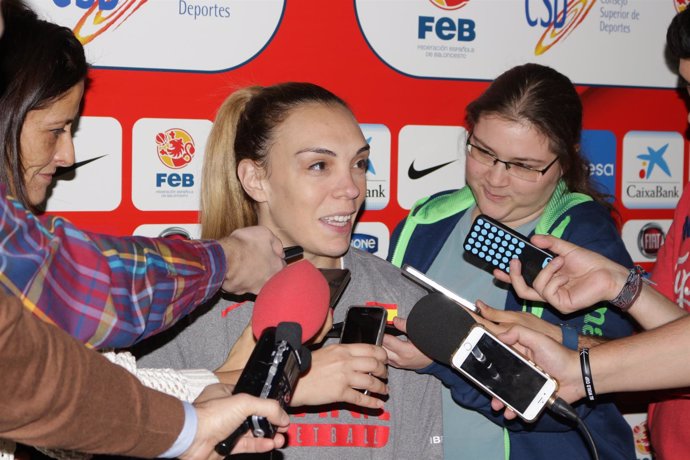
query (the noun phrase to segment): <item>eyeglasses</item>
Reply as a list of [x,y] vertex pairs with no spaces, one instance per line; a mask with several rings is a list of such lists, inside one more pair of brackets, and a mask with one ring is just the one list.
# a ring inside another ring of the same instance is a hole
[[486,149],[471,143],[472,134],[469,134],[466,144],[466,151],[468,156],[480,163],[487,166],[493,166],[500,162],[505,166],[507,173],[514,177],[531,182],[537,182],[541,176],[545,174],[558,160],[558,156],[545,167],[541,170],[532,168],[522,164],[514,162],[501,160],[492,152]]

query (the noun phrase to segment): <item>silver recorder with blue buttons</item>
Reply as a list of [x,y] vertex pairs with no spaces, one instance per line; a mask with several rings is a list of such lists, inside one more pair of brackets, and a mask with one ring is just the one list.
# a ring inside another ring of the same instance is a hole
[[521,273],[526,283],[531,286],[539,272],[556,256],[551,252],[537,247],[530,243],[526,237],[501,223],[485,215],[481,214],[475,219],[465,240],[463,247],[471,261],[482,268],[490,270],[496,268],[506,273],[510,271],[509,264],[511,259],[515,258],[519,259],[522,265]]

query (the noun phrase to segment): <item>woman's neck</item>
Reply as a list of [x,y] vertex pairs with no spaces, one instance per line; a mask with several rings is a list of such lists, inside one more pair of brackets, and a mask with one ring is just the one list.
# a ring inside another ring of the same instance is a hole
[[315,267],[320,268],[342,268],[343,262],[343,257],[337,257],[319,256],[305,253],[304,256],[305,259],[310,261]]

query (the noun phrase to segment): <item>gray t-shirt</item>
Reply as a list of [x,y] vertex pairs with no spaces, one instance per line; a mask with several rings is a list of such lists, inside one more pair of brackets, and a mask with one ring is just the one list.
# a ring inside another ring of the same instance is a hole
[[[442,432],[441,384],[435,377],[390,367],[388,377],[390,392],[384,411],[359,410],[355,407],[339,404],[316,408],[306,408],[306,413],[291,414],[291,424],[288,434],[288,447],[281,449],[284,459],[381,459],[402,460],[443,459]],[[250,320],[253,307],[252,301],[239,304],[221,299],[195,318],[192,323],[178,333],[171,332],[174,338],[141,358],[138,365],[148,367],[197,368],[215,369],[226,360],[228,352]],[[334,312],[334,322],[343,321],[347,308],[352,305],[363,305],[374,302],[385,305],[402,317],[406,317],[413,306],[426,292],[402,276],[396,267],[373,255],[353,248],[344,258],[344,266],[350,270],[352,278]],[[275,451],[270,458],[282,458]]]

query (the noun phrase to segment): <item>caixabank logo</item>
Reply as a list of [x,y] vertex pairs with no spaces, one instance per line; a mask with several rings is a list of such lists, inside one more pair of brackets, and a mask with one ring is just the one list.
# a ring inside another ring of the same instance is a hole
[[684,155],[684,143],[683,136],[678,132],[631,131],[624,136],[623,145],[623,167],[621,196],[623,204],[629,209],[650,208],[671,209],[675,207],[680,197],[683,187]]
[[169,119],[139,119],[133,127],[132,168],[132,199],[135,206],[142,210],[199,210],[201,172],[205,143],[210,131],[212,124],[209,120]]
[[390,168],[391,146],[391,135],[389,130],[385,125],[379,124],[361,124],[360,126],[367,142],[370,146],[369,164],[366,176],[367,182],[366,200],[364,205],[366,210],[379,210],[383,209],[388,205],[390,198]]
[[[64,0],[29,0],[33,8],[50,20],[70,28],[85,46],[87,58],[95,67],[144,69],[149,70],[180,70],[204,72],[217,72],[239,67],[256,57],[270,42],[282,20],[285,8],[285,0]],[[208,43],[220,43],[231,44],[218,53]]]

